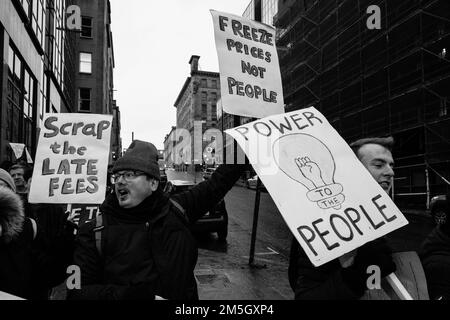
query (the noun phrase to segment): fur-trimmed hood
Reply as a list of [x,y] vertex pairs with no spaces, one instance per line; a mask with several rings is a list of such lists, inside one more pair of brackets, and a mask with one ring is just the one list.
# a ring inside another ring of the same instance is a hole
[[19,195],[18,195],[11,190],[5,187],[0,186],[0,241],[8,243],[17,237],[22,230],[24,221],[24,210],[22,201]]

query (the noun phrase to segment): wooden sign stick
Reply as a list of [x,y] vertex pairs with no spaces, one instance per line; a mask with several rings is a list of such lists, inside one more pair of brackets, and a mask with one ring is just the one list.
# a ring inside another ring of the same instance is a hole
[[406,289],[395,274],[396,273],[392,273],[387,276],[386,275],[386,279],[395,292],[401,300],[413,300],[413,299]]

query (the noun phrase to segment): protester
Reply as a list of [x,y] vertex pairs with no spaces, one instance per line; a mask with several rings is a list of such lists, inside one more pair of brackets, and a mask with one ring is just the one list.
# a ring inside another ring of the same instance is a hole
[[17,193],[24,199],[25,199],[27,194],[27,190],[26,181],[24,177],[25,172],[27,169],[27,165],[20,162],[15,164],[9,169],[9,172],[13,179],[16,187],[16,193]]
[[[66,222],[65,212],[60,213],[54,205],[29,204],[22,199],[19,194],[14,194],[16,190],[16,183],[6,170],[0,169],[0,223],[0,270],[0,290],[23,298],[45,300],[49,298],[49,292],[51,288],[61,283],[67,277],[66,270],[72,261],[73,249],[73,226]],[[27,178],[30,171],[25,168],[23,175]],[[27,182],[24,189],[27,190]],[[30,177],[28,182],[32,182]]]
[[33,273],[38,270],[32,252],[32,243],[37,233],[36,225],[32,219],[25,218],[23,210],[23,206],[20,198],[16,193],[14,181],[7,171],[0,169],[0,290],[20,297],[28,299],[39,298],[36,294],[33,283]]
[[[391,250],[383,238],[376,239],[341,257],[318,267],[314,267],[294,237],[291,248],[289,268],[288,272],[290,285],[295,294],[295,299],[320,300],[334,299],[338,300],[345,299],[357,299],[362,298],[367,288],[367,267],[373,265],[380,267],[381,278],[395,271],[396,267],[391,255]],[[361,139],[350,144],[357,157],[383,189],[389,194],[394,176],[392,155],[393,137],[386,138],[371,138]]]
[[193,223],[223,198],[239,177],[245,166],[221,165],[209,179],[199,184],[192,189],[171,198],[158,187],[160,175],[157,150],[153,144],[137,140],[132,143],[123,157],[117,160],[113,168],[113,179],[115,183],[115,193],[108,195],[100,209],[102,213],[96,221],[82,225],[78,234],[73,262],[81,268],[81,289],[70,290],[69,299],[182,299],[189,300],[198,299],[197,287],[193,272],[197,261],[198,251],[194,240],[188,228],[189,223]]
[[42,292],[48,292],[54,287],[58,285],[66,279],[67,275],[67,267],[72,264],[74,248],[74,230],[77,225],[68,220],[69,212],[66,213],[62,205],[54,204],[40,203],[32,204],[28,202],[28,194],[31,186],[33,169],[32,167],[25,167],[23,177],[25,181],[25,187],[23,203],[25,211],[24,212],[26,217],[32,218],[36,221],[39,231],[33,245],[34,254],[38,257],[46,257],[42,262],[45,271],[39,278],[35,279],[35,286]]
[[[422,244],[420,257],[424,268],[430,299],[435,300],[450,300],[450,223],[447,219],[444,223],[435,227]],[[450,215],[450,192],[447,192],[446,199],[447,206],[446,207],[447,217]]]

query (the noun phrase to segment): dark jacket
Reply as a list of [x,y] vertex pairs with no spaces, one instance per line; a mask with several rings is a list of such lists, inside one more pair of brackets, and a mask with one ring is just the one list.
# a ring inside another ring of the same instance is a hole
[[430,299],[441,299],[450,300],[450,239],[449,232],[441,226],[437,226],[428,236],[422,245],[420,256],[427,280],[427,283]]
[[379,238],[365,244],[357,249],[355,259],[353,265],[348,268],[343,268],[337,258],[320,266],[316,267],[312,264],[304,251],[300,246],[295,237],[292,242],[288,272],[289,282],[295,294],[295,299],[302,300],[351,300],[365,298],[372,299],[367,293],[366,281],[369,275],[366,272],[368,265],[378,265],[381,270],[381,276],[383,277],[385,272],[387,275],[395,270],[395,264],[392,262],[391,251],[384,238]]
[[160,191],[155,192],[135,208],[125,209],[119,206],[115,194],[109,195],[100,208],[105,223],[102,232],[102,253],[97,250],[95,240],[94,222],[83,225],[78,234],[73,262],[81,268],[81,289],[70,290],[69,299],[153,299],[155,295],[168,299],[187,300],[198,299],[196,283],[193,273],[197,259],[197,247],[188,227],[188,223],[193,223],[223,198],[240,176],[243,166],[220,166],[210,179],[199,184],[190,190],[172,197],[184,210],[184,214],[173,205],[168,196]]
[[0,187],[0,224],[2,227],[2,233],[0,237],[0,290],[19,297],[27,299],[46,299],[46,291],[39,290],[36,284],[36,279],[41,279],[44,269],[41,263],[45,262],[45,256],[36,254],[34,247],[35,230],[33,229],[32,220],[24,217],[23,206],[22,202],[19,196],[12,191],[6,188]]
[[321,266],[316,267],[312,264],[304,251],[301,247],[296,239],[294,238],[291,245],[290,260],[288,270],[289,283],[295,295],[295,299],[300,300],[341,300],[358,299],[363,295],[354,292],[344,279],[342,272],[342,268],[338,259],[333,260]]

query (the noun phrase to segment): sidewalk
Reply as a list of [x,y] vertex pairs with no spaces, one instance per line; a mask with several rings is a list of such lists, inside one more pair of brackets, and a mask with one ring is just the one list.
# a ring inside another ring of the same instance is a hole
[[250,235],[238,225],[230,221],[229,228],[229,236],[226,243],[219,243],[215,238],[200,244],[198,262],[194,273],[197,280],[200,300],[288,300],[293,299],[293,293],[288,282],[288,258],[272,249],[269,244],[256,240],[254,267],[249,266]]

